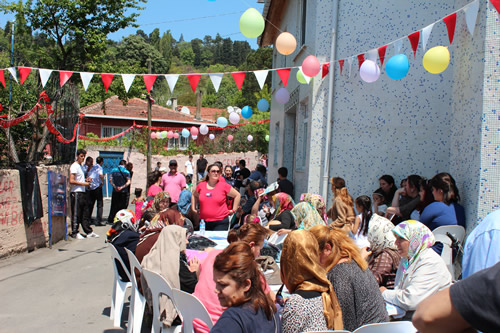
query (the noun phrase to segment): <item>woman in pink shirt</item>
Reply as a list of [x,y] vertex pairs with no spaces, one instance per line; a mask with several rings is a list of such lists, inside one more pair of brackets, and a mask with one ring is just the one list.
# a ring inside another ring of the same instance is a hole
[[[208,167],[208,173],[207,180],[200,182],[193,194],[191,207],[194,212],[197,213],[196,207],[198,202],[200,207],[199,211],[200,219],[205,220],[206,230],[228,230],[229,226],[229,220],[228,216],[232,214],[237,210],[241,198],[240,193],[228,184],[221,175],[222,170],[217,164],[213,164]],[[226,202],[228,196],[234,198],[232,211],[228,209]]]
[[158,171],[153,171],[148,177],[148,181],[149,187],[147,193],[147,197],[155,197],[159,192],[163,191],[163,190],[160,185],[160,184],[162,180],[162,176],[160,172]]

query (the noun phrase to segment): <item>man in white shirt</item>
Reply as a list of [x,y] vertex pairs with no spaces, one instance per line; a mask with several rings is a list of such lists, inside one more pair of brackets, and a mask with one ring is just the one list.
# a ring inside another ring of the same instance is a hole
[[[86,191],[86,187],[90,185],[90,178],[85,180],[85,174],[82,165],[85,159],[86,151],[80,148],[77,152],[77,160],[71,165],[69,181],[71,187],[70,192],[70,199],[72,216],[71,221],[71,226],[72,230],[70,236],[77,239],[84,239],[87,237],[100,237],[96,234],[95,234],[90,226],[89,214],[85,213],[88,209],[88,199]],[[79,233],[79,225],[82,224],[82,229],[87,235],[86,237]]]
[[191,178],[189,179],[193,179],[193,175],[194,171],[192,160],[193,160],[193,156],[191,155],[189,155],[189,160],[185,162],[185,174]]
[[102,218],[103,214],[103,198],[102,187],[104,182],[103,167],[102,169],[103,162],[103,158],[100,156],[96,158],[96,164],[92,166],[88,172],[88,176],[92,179],[89,188],[89,213],[92,214],[94,206],[97,201],[97,209],[96,220],[95,224],[98,226],[104,226],[105,224]]

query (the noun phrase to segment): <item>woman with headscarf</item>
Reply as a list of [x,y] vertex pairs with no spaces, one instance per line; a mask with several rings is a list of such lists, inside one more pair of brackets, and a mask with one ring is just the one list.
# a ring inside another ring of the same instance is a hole
[[194,230],[198,230],[199,228],[199,224],[200,220],[199,215],[194,212],[191,208],[191,198],[192,194],[191,192],[187,190],[183,190],[180,194],[177,204],[177,208],[182,215],[192,223]]
[[322,196],[318,194],[308,193],[303,193],[300,198],[301,203],[302,201],[310,203],[318,212],[321,217],[327,222],[326,205],[324,200]]
[[360,250],[351,238],[342,231],[332,227],[318,225],[310,229],[315,238],[318,243],[319,251],[320,264],[326,271],[326,277],[331,282],[334,291],[337,296],[342,312],[343,325],[346,330],[353,331],[362,326],[368,324],[388,321],[388,317],[384,301],[380,293],[378,285],[371,271],[367,269],[367,263],[361,256]]
[[[326,224],[325,220],[321,218],[318,212],[310,203],[306,202],[301,202],[292,209],[291,213],[294,217],[296,225],[298,225],[297,229],[301,229],[308,230],[317,225],[321,225],[325,226]],[[289,233],[294,229],[278,229],[278,235]]]
[[341,230],[347,234],[350,232],[355,220],[355,216],[353,200],[346,187],[345,179],[338,177],[333,177],[330,181],[334,198],[333,204],[327,213],[328,218],[332,219],[331,225],[336,228]]
[[271,230],[276,231],[283,229],[296,229],[295,219],[291,211],[294,206],[293,198],[292,200],[291,196],[283,192],[281,192],[272,196],[272,204],[275,210],[274,215],[270,220],[268,225]]
[[326,277],[326,272],[319,262],[319,249],[317,241],[309,231],[303,230],[297,230],[290,233],[284,242],[281,258],[281,279],[291,294],[285,304],[282,317],[282,333],[333,330],[343,330],[342,312],[335,293],[331,284]]
[[409,220],[400,223],[393,228],[393,232],[396,237],[395,243],[402,258],[396,274],[395,287],[392,291],[381,286],[382,295],[387,302],[395,305],[401,308],[407,312],[407,318],[411,316],[419,303],[427,297],[448,286],[451,284],[451,275],[447,268],[445,263],[441,257],[431,248],[435,243],[435,239],[431,231],[423,224],[417,221]]
[[184,218],[182,214],[178,210],[174,208],[169,208],[170,204],[170,196],[168,192],[162,191],[157,194],[154,199],[153,206],[157,213],[155,217],[151,222],[151,227],[157,226],[161,228],[167,225],[175,224],[180,226],[184,226]]

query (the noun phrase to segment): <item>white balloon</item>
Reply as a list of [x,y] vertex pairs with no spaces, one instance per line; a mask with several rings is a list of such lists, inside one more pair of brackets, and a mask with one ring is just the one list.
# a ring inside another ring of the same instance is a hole
[[209,137],[212,141],[215,137],[215,135],[214,134],[210,134]]
[[253,141],[253,136],[252,135],[248,135],[247,139],[249,142]]
[[229,114],[229,121],[233,124],[238,124],[240,120],[240,116],[235,112],[233,112]]
[[193,138],[191,139],[196,140],[198,136],[195,135],[191,137]]
[[227,109],[228,113],[231,113],[235,111],[233,107],[232,106],[228,106]]
[[202,135],[204,135],[208,134],[209,129],[207,125],[206,124],[202,124],[200,127],[200,130],[199,130]]

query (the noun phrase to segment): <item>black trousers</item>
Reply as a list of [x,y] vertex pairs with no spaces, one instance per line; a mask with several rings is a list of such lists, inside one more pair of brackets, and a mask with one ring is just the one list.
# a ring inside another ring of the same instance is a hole
[[71,225],[71,236],[75,237],[79,230],[79,225],[81,224],[84,233],[89,234],[93,231],[90,225],[90,213],[88,207],[88,192],[71,192],[70,194],[71,214],[72,212]]
[[118,192],[114,191],[113,190],[110,210],[108,218],[108,224],[112,224],[115,216],[118,211],[122,209],[126,209],[127,208],[129,203],[128,202],[129,192]]
[[102,223],[103,221],[103,198],[102,187],[98,187],[98,188],[89,191],[89,210],[90,214],[92,214],[94,207],[94,206],[97,201],[97,210],[96,223],[97,225]]

